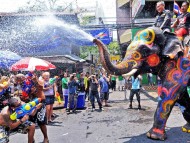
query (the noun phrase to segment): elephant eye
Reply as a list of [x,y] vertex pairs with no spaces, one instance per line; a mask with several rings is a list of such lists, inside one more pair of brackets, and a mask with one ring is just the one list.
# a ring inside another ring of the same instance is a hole
[[142,47],[139,47],[139,54],[140,52],[142,57],[147,57],[151,52],[151,51],[148,47],[144,46],[140,46]]

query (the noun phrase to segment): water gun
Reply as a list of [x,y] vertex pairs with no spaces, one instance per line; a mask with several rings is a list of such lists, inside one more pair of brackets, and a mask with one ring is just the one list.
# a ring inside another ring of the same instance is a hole
[[60,105],[62,103],[60,95],[57,91],[55,94],[55,95],[58,102]]
[[13,120],[20,119],[27,114],[30,115],[35,108],[36,110],[36,105],[37,105],[41,102],[41,98],[37,98],[32,101],[28,103],[24,104],[20,106],[15,109],[15,113],[14,111],[10,116],[10,119]]
[[56,81],[58,78],[58,76],[53,77],[55,78],[50,78],[49,83],[51,85],[53,85]]
[[3,85],[8,86],[9,84],[9,83],[5,81],[4,80]]
[[190,98],[190,86],[187,86],[187,91]]

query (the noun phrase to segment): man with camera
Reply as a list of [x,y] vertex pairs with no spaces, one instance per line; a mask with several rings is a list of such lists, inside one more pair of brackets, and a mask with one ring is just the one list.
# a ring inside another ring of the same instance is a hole
[[92,113],[95,109],[95,99],[96,97],[99,107],[99,109],[102,110],[102,106],[98,91],[98,81],[95,75],[91,75],[89,78],[89,83],[90,87],[89,85],[90,93],[90,101],[92,105]]
[[76,113],[77,105],[77,96],[78,98],[77,92],[77,88],[79,85],[79,84],[75,75],[73,74],[71,74],[70,77],[68,84],[68,90],[69,94],[68,101],[68,111],[70,114],[70,110],[72,107],[72,103],[74,103],[74,106],[72,110],[73,113]]

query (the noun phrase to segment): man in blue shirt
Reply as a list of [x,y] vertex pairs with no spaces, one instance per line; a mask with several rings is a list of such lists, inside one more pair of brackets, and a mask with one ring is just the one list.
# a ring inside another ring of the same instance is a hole
[[142,78],[140,75],[139,76],[138,75],[135,79],[134,76],[131,76],[132,86],[130,93],[130,98],[129,96],[130,103],[129,108],[132,109],[132,103],[134,95],[135,93],[137,98],[138,104],[138,109],[141,109],[140,100],[140,86]]
[[77,97],[77,93],[76,89],[77,91],[77,86],[79,86],[79,83],[75,80],[77,80],[75,76],[74,75],[70,75],[70,78],[68,84],[69,97],[68,98],[68,112],[70,112],[70,110],[72,107],[71,108],[73,101],[74,103],[73,113],[76,113],[77,103],[77,99],[78,95]]
[[107,103],[107,102],[109,98],[109,85],[108,84],[109,80],[106,76],[106,72],[104,71],[102,71],[102,76],[99,80],[99,87],[100,97],[102,102],[105,101],[105,106],[109,106]]

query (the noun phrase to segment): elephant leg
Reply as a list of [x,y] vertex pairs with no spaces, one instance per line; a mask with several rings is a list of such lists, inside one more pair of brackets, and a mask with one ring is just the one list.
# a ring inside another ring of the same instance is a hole
[[184,132],[186,132],[190,133],[190,98],[187,92],[185,92],[185,93],[182,97],[182,98],[177,101],[180,105],[180,108],[184,118],[187,122],[182,128],[183,133]]
[[168,118],[174,105],[176,101],[175,99],[177,98],[169,98],[169,96],[165,96],[161,95],[161,100],[159,100],[158,105],[156,111],[154,115],[154,122],[153,126],[149,131],[147,134],[147,137],[152,139],[159,140],[165,140],[167,137],[165,131],[165,126]]

